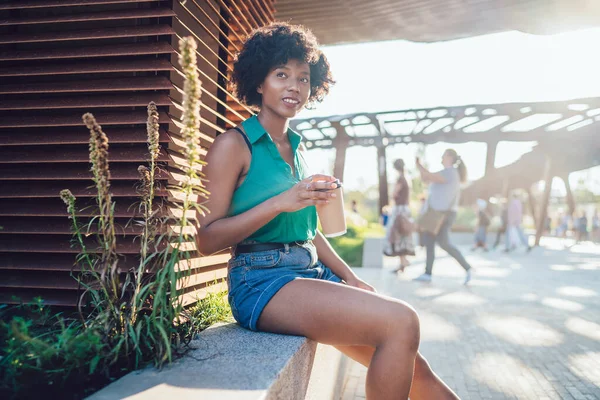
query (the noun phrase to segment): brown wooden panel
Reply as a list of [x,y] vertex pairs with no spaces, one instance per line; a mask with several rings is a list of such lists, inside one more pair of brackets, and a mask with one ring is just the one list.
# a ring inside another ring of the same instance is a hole
[[171,17],[175,15],[170,8],[156,8],[142,9],[134,8],[129,10],[100,12],[76,13],[70,13],[62,15],[50,15],[42,17],[3,18],[0,18],[0,26],[28,25],[39,24],[58,23],[81,22],[86,22],[106,20],[120,20],[146,18]]
[[84,61],[78,60],[77,62],[53,64],[31,65],[23,65],[18,68],[10,67],[4,67],[0,68],[0,77],[17,76],[34,76],[76,74],[93,74],[119,72],[136,72],[159,71],[170,71],[174,68],[168,59],[160,58],[138,57],[134,59],[120,60],[104,60]]
[[[24,180],[74,180],[91,179],[91,174],[88,163],[78,163],[70,162],[68,163],[53,163],[51,168],[43,168],[36,164],[3,165],[0,169],[0,185],[6,185],[10,183],[1,181]],[[121,163],[112,163],[110,166],[111,180],[134,180],[139,179],[138,166],[146,163],[140,161],[135,162]],[[158,171],[155,179],[167,181],[168,177],[165,171]]]
[[170,35],[174,33],[172,29],[169,25],[151,25],[147,26],[121,27],[114,28],[96,29],[90,29],[74,31],[42,32],[7,35],[0,36],[0,44],[8,44],[42,42],[56,42],[61,41],[84,40],[132,37],[158,36],[163,35]]
[[[40,253],[45,253],[49,252],[56,253],[60,253],[79,254],[79,249],[72,247],[70,241],[71,235],[20,235],[15,234],[11,235],[0,235],[0,252],[21,253],[19,252]],[[120,254],[139,254],[139,248],[138,244],[134,242],[132,238],[121,239],[120,236],[117,240],[117,249]],[[97,248],[93,240],[91,239],[85,243],[89,252],[93,252]]]
[[182,294],[181,298],[184,305],[189,305],[197,302],[205,297],[210,293],[218,293],[227,290],[227,281],[223,281],[216,284],[205,284],[190,288]]
[[[56,111],[50,115],[43,115],[33,114],[26,118],[19,116],[2,116],[0,119],[0,128],[56,127],[63,126],[81,126],[83,113],[79,111],[65,113]],[[102,126],[115,125],[144,124],[147,120],[147,114],[146,110],[138,110],[134,111],[113,111],[109,112],[103,111],[93,113],[97,120]],[[164,112],[159,113],[160,123],[167,123],[171,122],[171,118]]]
[[[0,147],[0,164],[52,163],[59,162],[67,162],[80,163],[89,161],[89,154],[84,146],[65,145],[50,148],[43,146],[26,146],[18,148],[6,147]],[[112,162],[131,162],[138,161],[142,163],[147,159],[148,150],[146,145],[112,145],[109,150],[109,160]],[[168,161],[168,156],[162,151],[158,161]],[[87,169],[85,165],[78,166]]]
[[[78,270],[74,265],[77,256],[73,254],[55,253],[16,253],[6,252],[0,254],[0,270],[23,270],[62,271],[73,271]],[[124,272],[137,266],[139,262],[139,258],[133,254],[129,256],[120,258],[119,263],[119,270]]]
[[170,90],[173,86],[169,79],[164,76],[150,76],[148,77],[134,77],[110,79],[67,81],[28,83],[0,85],[0,94],[67,93],[85,92],[124,91]]
[[54,271],[50,272],[26,271],[12,271],[0,270],[0,291],[3,288],[24,288],[47,289],[58,289],[77,290],[79,286],[78,282],[67,272],[60,272]]
[[[0,198],[38,198],[57,197],[62,189],[70,189],[73,194],[77,197],[96,197],[95,188],[90,187],[90,181],[76,181],[64,182],[59,180],[57,181],[38,181],[12,182],[6,186],[11,190],[4,190],[0,191]],[[134,187],[137,181],[116,181],[111,183],[111,192],[114,197],[136,197],[137,193]],[[157,195],[162,196],[166,195],[165,190],[158,190]]]
[[46,110],[51,109],[86,108],[90,109],[104,107],[133,107],[137,106],[141,107],[146,106],[153,100],[157,105],[170,105],[171,101],[168,95],[163,93],[142,93],[138,94],[87,95],[73,95],[66,97],[49,97],[41,98],[36,96],[32,98],[24,99],[13,99],[5,97],[0,103],[0,110],[32,110],[37,109]]
[[47,8],[52,7],[86,6],[87,5],[107,5],[112,4],[135,3],[155,2],[166,1],[164,0],[18,0],[14,0],[1,4],[0,5],[0,10],[21,9]]
[[35,50],[28,50],[0,52],[0,61],[48,60],[77,58],[100,57],[129,56],[155,54],[169,54],[175,51],[168,42],[148,42],[147,43],[89,46],[69,48],[54,48]]
[[[41,219],[37,217],[3,217],[1,221],[3,229],[0,231],[0,235],[19,234],[39,234],[43,235],[56,234],[63,234],[67,235],[72,233],[72,221],[66,217],[45,218]],[[127,235],[125,236],[138,235],[141,233],[141,227],[137,225],[128,224],[129,218],[115,218],[117,236]],[[89,233],[93,233],[97,231],[95,224],[88,229],[89,219],[81,218],[79,222],[81,226],[85,226],[84,232]]]
[[[62,216],[66,218],[66,207],[62,200],[57,195],[49,198],[0,198],[0,217],[11,216],[24,216],[47,217]],[[138,210],[134,207],[129,206],[139,201],[139,197],[121,197],[115,200],[115,217],[133,217]],[[89,198],[77,199],[77,215],[86,216],[94,215],[96,207],[95,199]],[[69,182],[65,182],[65,188],[68,186]],[[4,183],[3,184],[10,185],[10,183]]]
[[[0,148],[4,146],[40,145],[65,144],[87,144],[89,141],[89,132],[84,126],[79,127],[53,128],[45,129],[35,128],[13,129],[8,129],[0,130]],[[130,128],[124,128],[116,126],[111,126],[106,132],[111,145],[121,143],[147,143],[147,133],[144,127]],[[169,142],[169,137],[166,131],[162,129],[160,131],[159,140],[163,147]]]

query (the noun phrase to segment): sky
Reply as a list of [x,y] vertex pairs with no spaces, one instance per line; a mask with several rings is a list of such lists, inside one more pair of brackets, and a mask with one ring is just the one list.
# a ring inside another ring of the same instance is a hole
[[[551,101],[600,96],[600,60],[594,50],[600,42],[600,29],[595,28],[554,35],[534,35],[513,31],[443,42],[419,43],[404,41],[391,41],[323,47],[336,81],[327,98],[313,110],[304,110],[297,118],[304,118],[360,112],[398,110],[411,108],[516,102]],[[348,150],[344,175],[346,188],[357,189],[377,183],[377,162],[375,148],[352,147]],[[448,147],[455,148],[468,165],[470,180],[482,177],[485,163],[485,144],[478,143],[456,144],[437,143],[426,147],[424,158],[431,168],[436,170],[443,150]],[[498,168],[513,162],[534,146],[536,142],[500,142],[495,163]],[[315,172],[328,172],[335,156],[332,151],[309,150],[307,156]],[[387,149],[389,172],[394,158],[404,157],[408,168],[412,168],[418,145],[398,145]],[[573,186],[582,178],[588,180],[590,188],[600,194],[600,166],[589,171],[571,174],[570,181]]]

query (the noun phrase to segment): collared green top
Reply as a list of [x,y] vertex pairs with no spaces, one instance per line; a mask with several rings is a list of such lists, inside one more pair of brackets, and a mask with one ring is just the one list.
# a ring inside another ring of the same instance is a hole
[[[287,133],[292,147],[295,175],[290,167],[281,156],[270,136],[262,126],[255,115],[241,123],[252,146],[252,153],[250,166],[244,181],[234,192],[229,209],[228,216],[234,216],[242,213],[275,196],[291,188],[307,176],[307,166],[302,154],[298,150],[301,140],[301,136],[289,128]],[[251,241],[261,243],[273,242],[278,243],[287,243],[314,239],[317,227],[317,215],[315,206],[310,206],[294,212],[278,214],[275,218],[248,237],[244,242]]]

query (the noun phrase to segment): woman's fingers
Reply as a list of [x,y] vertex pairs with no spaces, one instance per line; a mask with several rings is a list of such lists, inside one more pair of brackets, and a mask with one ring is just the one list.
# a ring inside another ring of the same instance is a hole
[[301,201],[303,205],[307,206],[314,205],[324,205],[329,203],[329,201],[328,200],[320,199],[305,199]]
[[299,192],[299,197],[303,199],[320,199],[325,200],[334,196],[331,196],[336,194],[326,192],[322,192],[314,191],[308,190],[310,191],[303,191]]
[[336,182],[334,181],[324,182],[326,181],[317,181],[313,182],[305,183],[304,182],[301,184],[305,185],[306,190],[313,191],[332,190],[337,188],[338,186]]
[[301,183],[314,185],[316,184],[322,186],[324,188],[329,185],[330,185],[337,180],[335,177],[327,175],[321,174],[316,174],[308,177],[302,180]]

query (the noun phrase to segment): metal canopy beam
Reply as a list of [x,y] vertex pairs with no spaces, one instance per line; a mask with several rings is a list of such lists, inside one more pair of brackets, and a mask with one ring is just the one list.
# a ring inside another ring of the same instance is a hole
[[376,113],[360,113],[293,120],[290,126],[303,135],[308,149],[319,148],[327,149],[335,147],[332,137],[332,124],[336,124],[334,131],[347,133],[348,137],[348,146],[374,146],[380,138],[386,146],[403,143],[420,143],[429,144],[439,142],[458,143],[473,142],[496,143],[500,141],[544,141],[567,132],[574,134],[582,127],[595,126],[600,122],[600,98],[586,98],[568,101],[531,103],[516,103],[481,105],[472,105],[402,110]]

